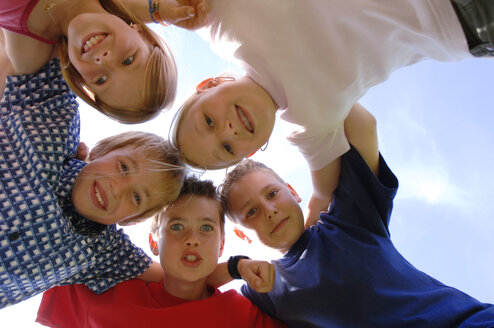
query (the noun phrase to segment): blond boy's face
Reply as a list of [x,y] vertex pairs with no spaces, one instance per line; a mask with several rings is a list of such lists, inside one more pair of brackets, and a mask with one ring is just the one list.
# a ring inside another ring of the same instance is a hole
[[263,170],[258,170],[248,174],[234,184],[229,194],[230,215],[238,222],[244,226],[255,231],[260,241],[267,246],[285,252],[298,240],[304,230],[304,219],[303,214],[298,202],[300,200],[294,191],[272,174]]
[[68,53],[70,61],[80,74],[89,88],[104,102],[114,107],[136,110],[140,110],[144,105],[142,95],[146,66],[151,53],[151,46],[141,32],[138,25],[130,26],[115,15],[104,13],[86,13],[76,16],[70,23],[68,29]]
[[76,179],[72,192],[73,205],[78,212],[85,217],[96,222],[104,224],[123,223],[129,219],[133,219],[152,208],[156,207],[160,202],[159,195],[163,196],[162,187],[163,176],[164,172],[160,172],[159,167],[148,160],[141,150],[128,146],[111,151],[103,156],[92,161],[85,166]]
[[276,106],[268,93],[256,83],[246,77],[233,81],[213,84],[201,91],[193,105],[184,113],[181,119],[177,137],[179,147],[189,161],[205,167],[226,167],[247,156],[261,147],[267,142],[272,132],[275,120]]
[[203,196],[191,195],[184,195],[177,200],[162,213],[163,220],[159,232],[158,246],[160,259],[165,275],[165,284],[170,284],[200,282],[213,272],[222,253],[224,240],[221,228],[218,203]]

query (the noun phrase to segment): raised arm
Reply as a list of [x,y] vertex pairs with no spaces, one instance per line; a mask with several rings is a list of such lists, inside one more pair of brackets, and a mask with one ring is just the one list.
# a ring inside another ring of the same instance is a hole
[[360,104],[355,103],[344,123],[345,133],[348,141],[354,146],[364,159],[375,175],[378,175],[379,159],[379,153],[376,122],[375,117]]
[[[209,11],[209,0],[158,0],[159,4],[159,15],[163,21],[191,31],[203,27],[207,22],[207,14]],[[148,0],[122,0],[123,3],[138,17],[145,23],[153,23],[150,13],[149,5],[150,1]]]
[[[357,149],[374,173],[377,175],[379,155],[376,126],[376,121],[373,115],[366,110],[361,104],[355,103],[352,108],[344,123],[345,133],[348,141]],[[327,211],[332,198],[333,191],[337,188],[340,169],[340,160],[339,158],[318,171],[311,171],[311,175],[313,186],[313,193],[309,201],[305,217],[306,221],[305,226],[309,227],[318,221],[320,212]]]
[[2,37],[3,55],[6,57],[10,64],[8,75],[15,74],[31,74],[35,73],[39,70],[53,57],[55,48],[53,45],[46,44],[32,38],[2,29]]

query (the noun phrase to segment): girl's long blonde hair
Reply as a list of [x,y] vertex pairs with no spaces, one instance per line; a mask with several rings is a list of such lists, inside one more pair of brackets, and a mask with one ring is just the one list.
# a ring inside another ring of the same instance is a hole
[[91,91],[80,74],[71,63],[68,54],[68,39],[64,36],[61,41],[61,46],[59,55],[62,68],[62,72],[65,79],[70,88],[82,99],[87,103],[102,113],[109,117],[122,123],[138,123],[147,121],[158,115],[162,109],[166,108],[171,106],[175,98],[177,86],[177,73],[176,64],[169,48],[163,40],[122,4],[117,0],[100,0],[101,4],[106,11],[120,18],[128,24],[134,23],[140,26],[146,38],[153,46],[145,71],[145,80],[144,91],[142,94],[144,107],[139,110],[132,110],[114,107],[102,101]]

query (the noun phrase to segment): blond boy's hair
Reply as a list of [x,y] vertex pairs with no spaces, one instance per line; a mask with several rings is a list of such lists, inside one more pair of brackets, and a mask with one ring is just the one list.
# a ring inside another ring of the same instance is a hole
[[61,39],[61,45],[59,55],[64,78],[71,89],[84,101],[105,115],[122,123],[126,123],[130,124],[144,122],[156,117],[163,109],[171,106],[176,96],[177,82],[177,68],[172,54],[169,48],[160,36],[147,27],[142,21],[117,0],[99,0],[106,11],[120,18],[128,24],[134,23],[140,27],[145,37],[153,46],[148,62],[145,69],[145,75],[144,79],[145,83],[142,95],[142,100],[144,107],[137,110],[118,108],[104,102],[95,95],[86,84],[84,80],[80,74],[71,63],[68,54],[68,42],[65,36]]
[[140,222],[154,215],[173,202],[177,197],[181,189],[186,172],[183,162],[177,151],[173,149],[165,139],[155,134],[146,132],[130,131],[106,138],[97,143],[91,152],[90,160],[94,160],[103,156],[114,150],[129,146],[137,150],[141,151],[150,162],[150,170],[161,172],[162,181],[161,183],[162,189],[158,192],[153,193],[154,197],[158,196],[160,201],[153,207],[147,210],[136,218],[125,223]]
[[[220,227],[223,236],[224,234],[225,215],[221,203],[220,198],[217,192],[213,181],[209,180],[201,180],[194,176],[186,177],[177,199],[187,195],[194,196],[201,196],[213,201],[217,204],[220,221]],[[164,214],[165,210],[162,210],[161,212],[154,216],[152,221],[151,228],[151,233],[158,239],[160,229],[164,219]],[[169,205],[172,206],[173,204]]]
[[[228,215],[231,210],[229,201],[229,197],[231,190],[236,183],[244,177],[250,173],[260,171],[264,171],[272,175],[276,178],[283,183],[285,183],[283,179],[273,170],[261,162],[257,162],[249,159],[243,159],[240,163],[236,165],[234,169],[229,172],[223,181],[218,187],[218,192],[220,196],[221,203],[223,210]],[[229,215],[228,216],[231,220],[235,222],[235,220]]]

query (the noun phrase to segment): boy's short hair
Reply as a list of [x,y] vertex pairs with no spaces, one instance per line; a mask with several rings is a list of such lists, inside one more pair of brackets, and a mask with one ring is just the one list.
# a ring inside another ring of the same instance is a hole
[[[183,196],[189,195],[194,196],[201,196],[213,201],[217,204],[220,221],[220,226],[222,234],[224,234],[225,215],[221,204],[220,198],[217,192],[213,181],[209,180],[201,180],[194,176],[186,177],[179,194],[177,200]],[[163,222],[164,217],[163,216],[166,209],[164,209],[153,217],[151,225],[151,232],[154,236],[158,236],[160,228]],[[174,206],[172,204],[168,206]]]
[[129,222],[138,222],[150,217],[155,214],[174,201],[177,197],[180,191],[186,173],[186,169],[180,156],[176,150],[172,148],[167,140],[155,134],[146,132],[134,131],[129,131],[103,139],[96,144],[91,152],[91,160],[101,157],[117,149],[129,146],[142,151],[145,156],[150,162],[158,167],[157,170],[161,171],[160,167],[163,167],[163,174],[162,191],[165,195],[160,198],[160,202],[154,207],[145,211],[141,216]]
[[177,70],[174,58],[168,46],[160,36],[148,27],[124,5],[117,0],[99,0],[104,9],[108,12],[120,18],[128,24],[135,23],[143,30],[143,35],[153,46],[145,71],[145,82],[142,98],[145,107],[138,110],[132,110],[115,107],[100,100],[87,86],[84,80],[80,74],[71,63],[68,54],[68,42],[66,37],[61,37],[61,45],[59,55],[64,78],[71,89],[85,102],[105,115],[120,122],[129,124],[145,122],[157,116],[163,108],[170,107],[175,99],[177,87]]
[[[235,183],[250,173],[258,171],[264,171],[272,175],[284,183],[284,180],[273,170],[261,162],[257,162],[250,159],[243,159],[240,163],[236,165],[234,169],[229,172],[228,173],[223,181],[218,187],[218,192],[220,196],[221,204],[224,212],[228,215],[230,211],[229,195]],[[231,220],[235,222],[235,220],[229,214],[228,216]]]

